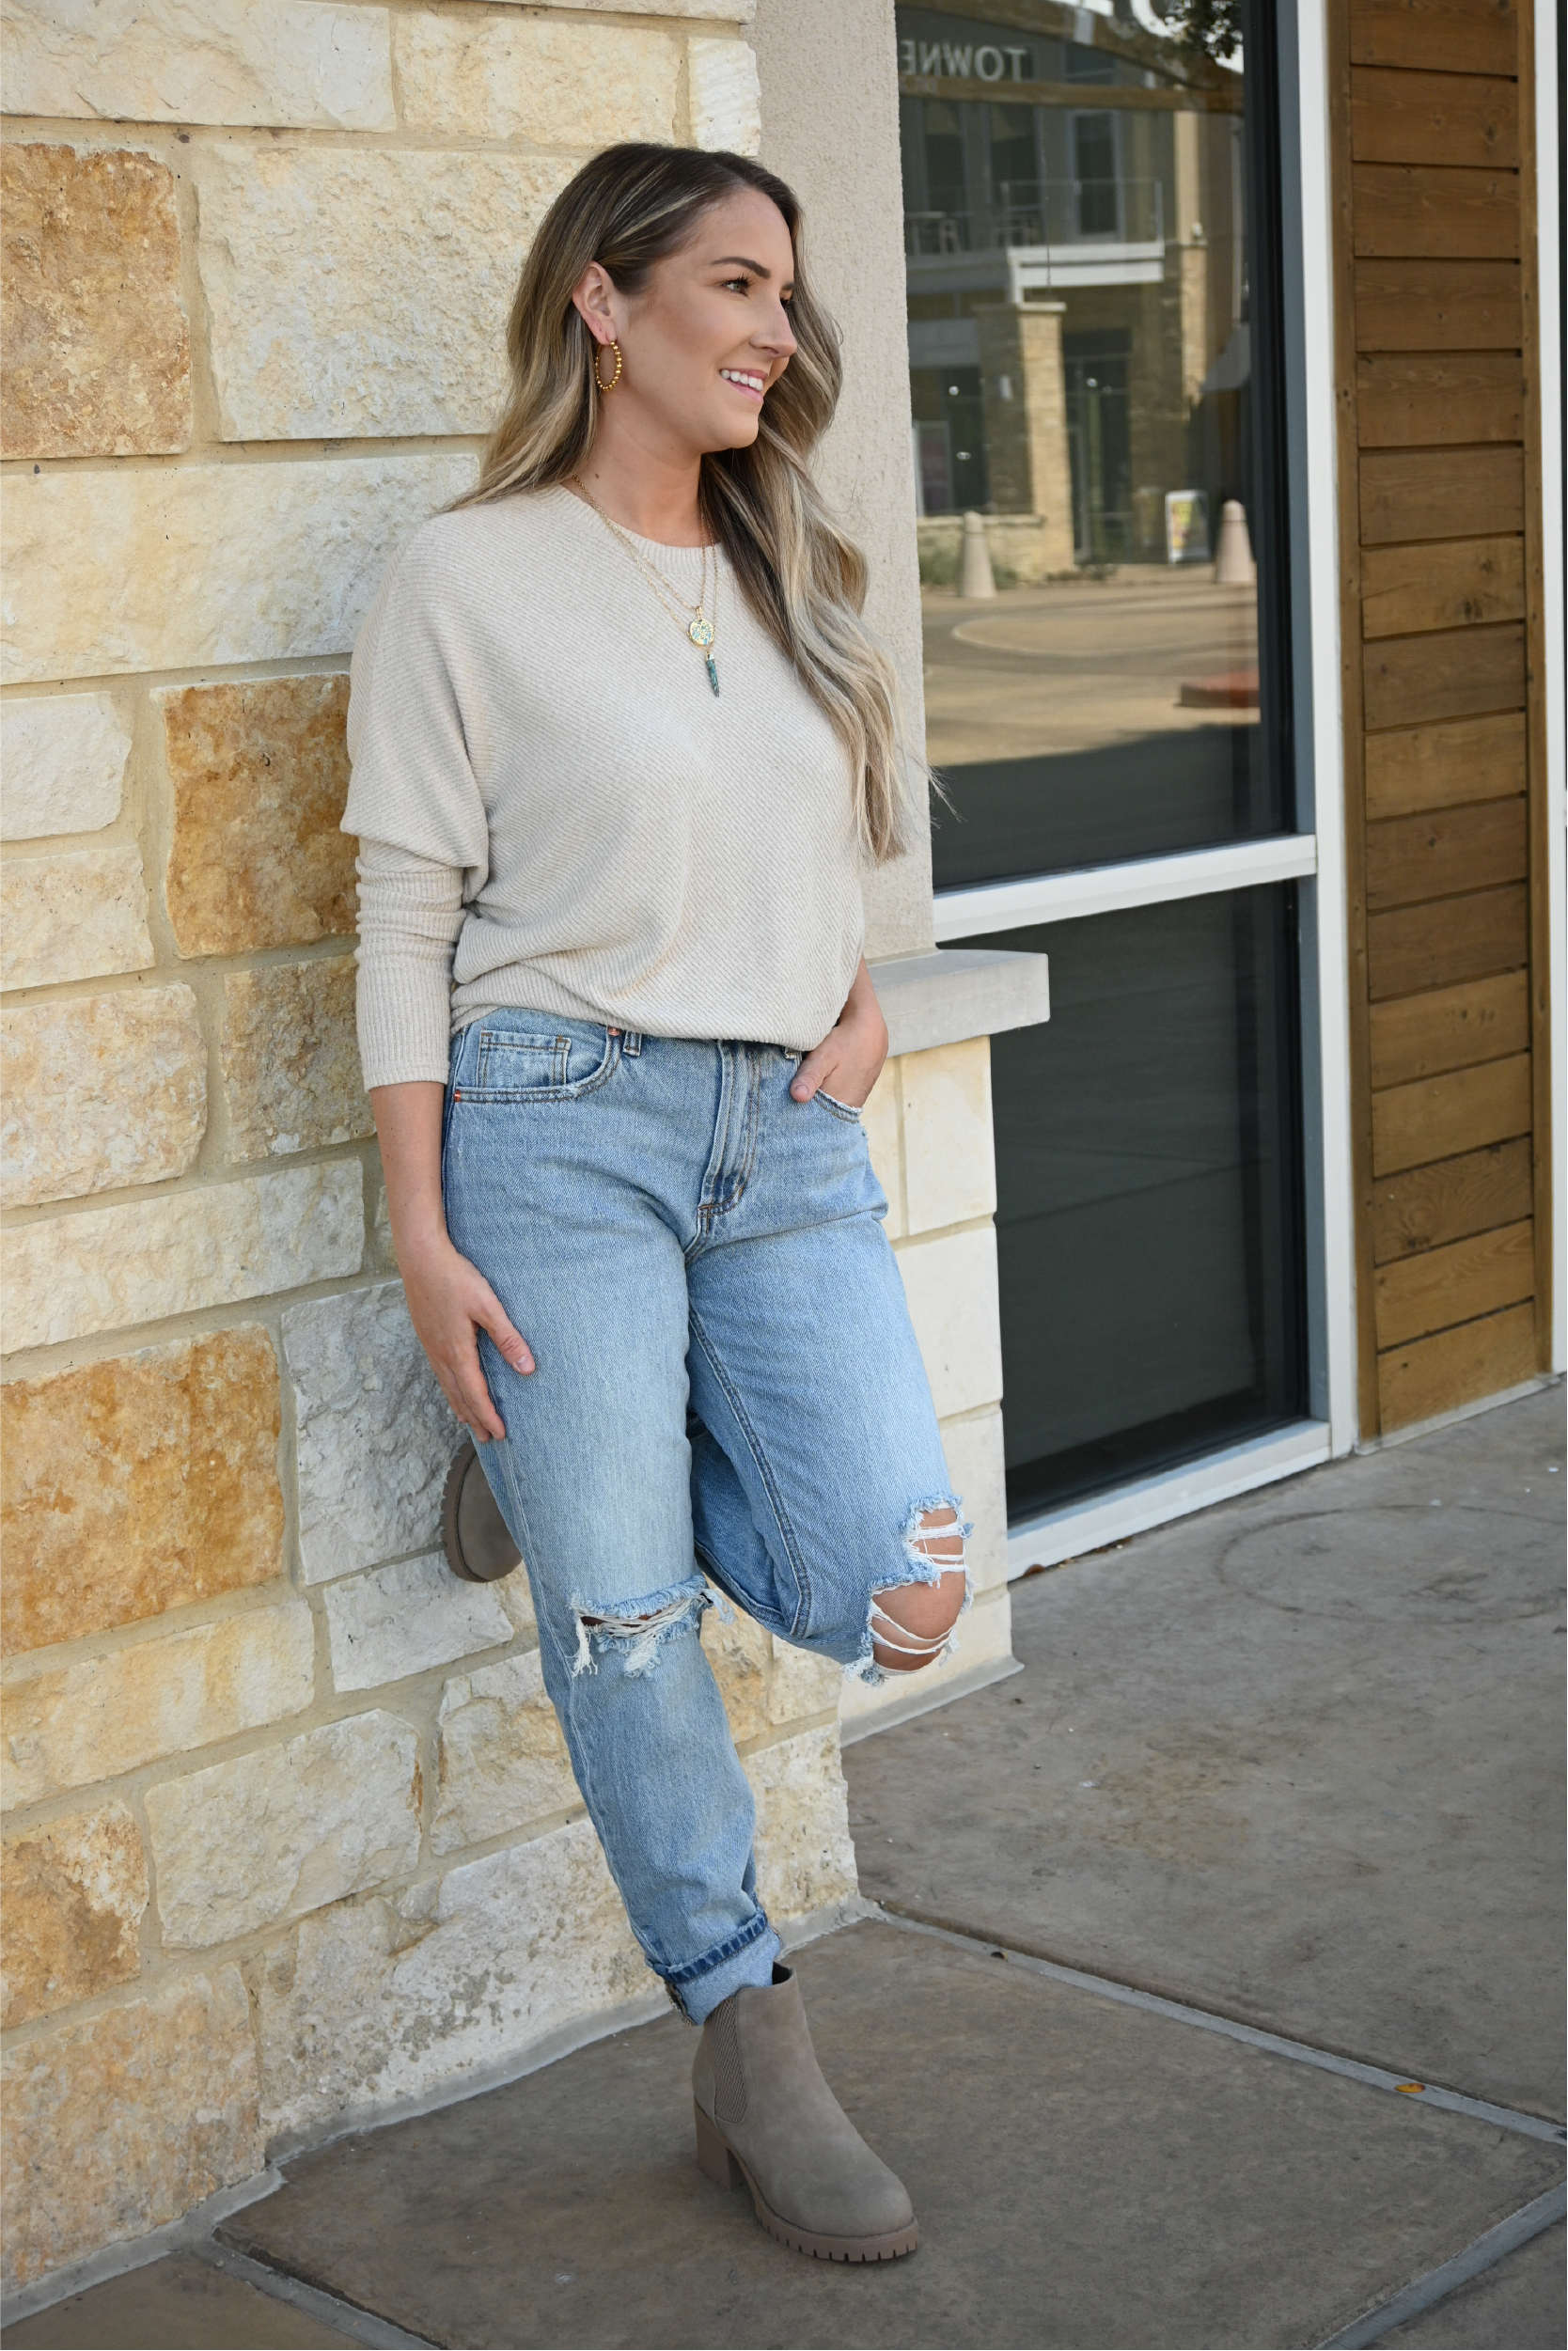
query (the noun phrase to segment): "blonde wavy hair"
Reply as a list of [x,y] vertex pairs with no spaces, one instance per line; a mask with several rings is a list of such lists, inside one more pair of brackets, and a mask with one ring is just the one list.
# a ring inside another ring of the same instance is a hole
[[596,346],[571,297],[586,268],[597,260],[624,296],[641,293],[655,264],[688,242],[704,212],[740,188],[755,189],[775,203],[790,231],[796,267],[790,320],[798,348],[767,396],[755,443],[703,457],[698,497],[704,521],[728,556],[745,598],[835,728],[856,776],[856,818],[865,851],[880,864],[908,846],[911,825],[895,668],[862,618],[868,573],[864,556],[835,525],[811,478],[808,460],[835,413],[842,378],[837,330],[813,295],[804,268],[801,207],[788,184],[746,157],[628,142],[607,149],[587,165],[553,202],[525,259],[506,331],[511,384],[475,487],[458,505],[487,502],[568,481],[583,464],[594,441],[602,398],[592,368]]

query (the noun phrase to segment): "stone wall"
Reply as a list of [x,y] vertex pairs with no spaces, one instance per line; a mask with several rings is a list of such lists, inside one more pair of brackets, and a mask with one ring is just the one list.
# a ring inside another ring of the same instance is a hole
[[[259,2168],[267,2143],[483,2072],[651,1988],[582,1810],[541,1684],[526,1580],[460,1587],[437,1554],[439,1490],[457,1436],[404,1310],[353,1036],[353,845],[341,836],[347,654],[391,551],[468,480],[499,384],[499,327],[531,227],[584,155],[629,133],[756,149],[760,125],[745,0],[623,0],[611,9],[274,0],[4,0],[5,593],[3,619],[5,1224],[4,1977],[8,2282],[33,2283],[104,2244],[144,2233]],[[946,1677],[1007,1652],[987,1060],[984,1040],[890,1063],[868,1119],[985,1587]],[[711,1611],[703,1631],[759,1802],[761,1891],[785,1922],[853,1892],[833,1671]]]

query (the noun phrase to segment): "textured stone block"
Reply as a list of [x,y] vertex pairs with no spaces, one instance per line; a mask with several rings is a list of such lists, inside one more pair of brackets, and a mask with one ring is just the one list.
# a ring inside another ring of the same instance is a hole
[[[235,953],[352,934],[356,925],[355,843],[339,830],[351,775],[344,735],[349,689],[347,676],[310,676],[180,689],[159,696],[174,810],[165,887],[170,919],[181,955]],[[281,984],[268,974],[251,976],[259,990]]]
[[944,1418],[1001,1399],[1002,1391],[998,1291],[995,1230],[990,1226],[902,1244],[897,1255],[913,1321],[939,1417]]
[[980,1038],[901,1057],[899,1066],[908,1232],[916,1234],[995,1214],[996,1185],[988,1038]]
[[547,16],[438,16],[416,12],[397,18],[394,42],[405,128],[423,134],[472,139],[520,140],[545,147],[594,150],[619,140],[672,141],[681,59],[674,41],[661,30],[552,22]]
[[21,1678],[7,1689],[5,1799],[9,1806],[25,1804],[278,1721],[307,1708],[314,1697],[314,1626],[307,1604],[293,1598],[277,1607],[256,1609],[218,1622],[138,1641],[97,1658]]
[[196,12],[184,0],[13,0],[0,18],[0,68],[6,83],[8,112],[47,118],[379,131],[396,129],[391,82],[387,11],[382,8],[317,6],[309,0],[205,0]]
[[31,1224],[0,1238],[0,1262],[5,1275],[7,1346],[18,1350],[284,1291],[357,1272],[364,1247],[361,1168],[353,1162],[314,1165]]
[[844,1679],[842,1669],[833,1660],[795,1648],[776,1635],[772,1637],[773,1662],[769,1701],[770,1722],[778,1725],[836,1709]]
[[15,840],[101,830],[119,814],[125,771],[131,748],[131,730],[110,695],[90,693],[8,701],[0,712],[0,839]]
[[736,39],[693,37],[687,42],[688,103],[692,141],[698,148],[756,156],[760,141],[760,97],[756,58],[748,44]]
[[194,464],[176,468],[74,469],[10,478],[3,515],[6,562],[18,589],[0,610],[0,682],[14,682],[348,653],[394,552],[414,528],[473,483],[476,461],[467,453],[403,454],[263,465]]
[[[6,353],[0,370],[0,454],[12,459],[169,452],[188,447],[192,428],[190,337],[179,292],[180,240],[173,171],[145,153],[110,149],[78,153],[68,147],[17,142],[0,150],[0,335]],[[15,111],[16,93],[8,84],[7,110]]]
[[563,1734],[544,1686],[539,1653],[535,1649],[452,1679],[444,1689],[438,1720],[438,1793],[431,1841],[434,1852],[445,1853],[513,1830],[580,1802]]
[[233,975],[226,979],[222,1058],[232,1158],[249,1160],[357,1139],[374,1132],[369,1105],[362,1085],[355,1027],[355,967],[353,958],[333,958]]
[[[549,203],[573,171],[572,158],[533,158],[453,149],[390,149],[231,146],[204,149],[194,163],[200,206],[199,259],[225,439],[468,433],[489,431],[505,386],[504,327],[522,259]],[[465,20],[446,29],[479,32]]]
[[907,1230],[904,1207],[902,1146],[899,1125],[900,1062],[893,1058],[886,1063],[861,1113],[873,1169],[889,1203],[884,1228],[891,1241],[902,1238]]
[[272,1747],[152,1787],[146,1795],[165,1944],[172,1948],[211,1945],[340,1900],[413,1868],[418,1857],[420,1795],[417,1735],[410,1726],[381,1711],[344,1719]]
[[245,1990],[237,1967],[226,1966],[208,1976],[183,1976],[158,1994],[36,2037],[12,2050],[5,2061],[6,2108],[4,2198],[8,2213],[7,2286],[22,2287],[107,2245],[136,2237],[172,2221],[208,2196],[256,2174],[265,2159],[259,2122],[257,2058]]
[[0,2023],[8,2028],[75,2003],[135,1977],[140,1969],[139,1927],[149,1898],[148,1873],[139,1829],[127,1808],[117,1801],[96,1811],[59,1819],[7,1841],[0,1860],[0,1918],[4,1954],[0,1989]]
[[306,1581],[318,1581],[434,1544],[438,1535],[441,1497],[447,1470],[463,1434],[437,1386],[409,1318],[400,1283],[390,1283],[291,1309],[283,1319],[285,1356],[295,1391],[301,1559]]
[[838,1725],[834,1723],[761,1749],[745,1758],[745,1768],[757,1803],[756,1854],[760,1898],[773,1920],[798,1918],[857,1891],[856,1864],[847,1821],[847,1798],[839,1757]]
[[964,1418],[944,1422],[941,1433],[952,1488],[961,1497],[964,1515],[974,1527],[965,1545],[973,1590],[978,1591],[1005,1582],[1007,1574],[1007,1507],[1002,1411],[994,1405]]
[[0,988],[29,987],[135,971],[151,966],[153,955],[148,925],[148,899],[139,849],[125,846],[8,859],[0,874]]
[[727,1602],[728,1622],[716,1605],[707,1610],[701,1621],[701,1641],[721,1693],[733,1739],[739,1744],[763,1732],[770,1723],[768,1703],[771,1659],[769,1636],[748,1617]]
[[632,1936],[592,1827],[583,1820],[447,1873],[432,1904],[424,1887],[398,1906],[384,1900],[346,1906],[308,1919],[261,1963],[259,2008],[265,2121],[270,2133],[302,2129],[320,2118],[411,2095],[526,2050],[547,2033],[657,1988]]
[[8,1383],[0,1390],[0,1520],[6,1562],[0,1603],[5,1654],[69,1640],[276,1577],[282,1567],[283,1504],[275,1463],[280,1418],[277,1366],[269,1334],[258,1325],[241,1325],[174,1344]]
[[14,1206],[167,1179],[186,1171],[196,1155],[206,1125],[206,1048],[191,990],[178,986],[33,1004],[0,1014],[0,1201]]
[[397,1681],[512,1639],[514,1627],[495,1589],[460,1582],[438,1552],[350,1577],[329,1586],[324,1595],[334,1685],[338,1691],[360,1690]]

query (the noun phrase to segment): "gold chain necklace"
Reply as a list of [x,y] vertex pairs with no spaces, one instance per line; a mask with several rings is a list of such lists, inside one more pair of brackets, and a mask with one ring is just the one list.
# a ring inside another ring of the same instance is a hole
[[[695,604],[686,600],[662,572],[647,558],[634,539],[604,511],[579,477],[572,478],[574,485],[606,527],[638,565],[661,604],[702,653],[712,692],[716,697],[721,691],[713,649],[716,634],[719,560],[717,546],[713,547],[713,619],[706,614],[709,547],[702,546],[698,599]],[[684,619],[676,605],[691,618]]]

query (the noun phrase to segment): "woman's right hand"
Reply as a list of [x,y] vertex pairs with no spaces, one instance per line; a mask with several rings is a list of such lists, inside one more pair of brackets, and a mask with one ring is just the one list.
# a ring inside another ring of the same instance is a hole
[[535,1371],[535,1359],[483,1275],[459,1252],[443,1231],[400,1261],[411,1319],[440,1387],[454,1413],[480,1445],[505,1436],[505,1427],[491,1396],[478,1354],[478,1332],[484,1329],[511,1369],[524,1376]]

